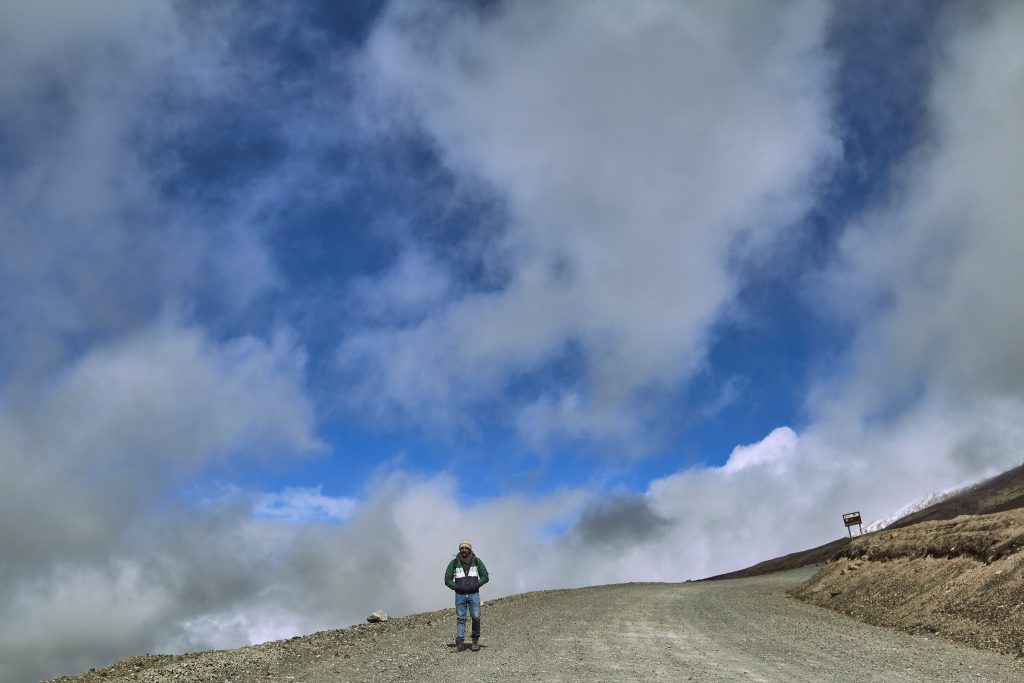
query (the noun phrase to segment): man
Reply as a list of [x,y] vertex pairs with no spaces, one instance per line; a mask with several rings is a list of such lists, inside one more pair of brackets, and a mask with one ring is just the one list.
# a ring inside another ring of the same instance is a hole
[[472,651],[479,651],[481,607],[479,588],[489,581],[489,575],[483,562],[474,554],[470,540],[462,540],[459,544],[459,552],[448,565],[445,574],[445,584],[456,592],[455,601],[457,620],[456,646],[458,651],[463,651],[467,648],[464,641],[467,613],[468,608],[472,622]]

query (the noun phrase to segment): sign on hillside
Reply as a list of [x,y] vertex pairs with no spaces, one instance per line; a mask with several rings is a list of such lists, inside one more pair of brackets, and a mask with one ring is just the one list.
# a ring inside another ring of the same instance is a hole
[[852,539],[852,526],[858,526],[859,534],[863,534],[862,527],[862,521],[860,511],[849,513],[843,514],[843,520],[850,536]]

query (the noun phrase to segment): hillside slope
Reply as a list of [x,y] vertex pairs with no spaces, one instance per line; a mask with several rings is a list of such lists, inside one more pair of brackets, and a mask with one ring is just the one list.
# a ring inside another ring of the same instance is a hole
[[903,528],[921,522],[952,519],[962,515],[971,515],[986,514],[1024,508],[1024,465],[1020,465],[996,476],[972,486],[940,502],[901,518],[888,526],[887,529]]
[[[987,514],[1024,508],[1024,464],[969,487],[934,504],[902,517],[885,527],[886,531],[903,528],[927,521],[948,520],[963,515]],[[780,557],[767,560],[749,567],[709,577],[701,580],[718,580],[754,576],[821,563],[836,557],[847,548],[851,541],[848,535],[817,547],[796,552]]]

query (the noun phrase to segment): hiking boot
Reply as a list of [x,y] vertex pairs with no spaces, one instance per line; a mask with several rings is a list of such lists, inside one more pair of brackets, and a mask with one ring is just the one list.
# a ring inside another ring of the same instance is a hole
[[479,637],[473,637],[472,640],[471,650],[475,652],[480,650],[480,646],[478,642]]
[[456,651],[461,652],[463,652],[466,648],[467,647],[464,641],[460,639],[456,639]]

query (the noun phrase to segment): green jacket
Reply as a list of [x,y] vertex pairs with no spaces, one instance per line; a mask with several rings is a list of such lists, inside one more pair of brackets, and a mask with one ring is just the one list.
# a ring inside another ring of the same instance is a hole
[[[483,562],[474,553],[469,556],[470,570],[469,575],[456,577],[457,569],[462,573],[461,560],[461,555],[457,554],[448,565],[445,574],[445,584],[451,589],[461,594],[475,593],[482,586],[489,581],[489,574]],[[474,567],[476,576],[472,576]]]

